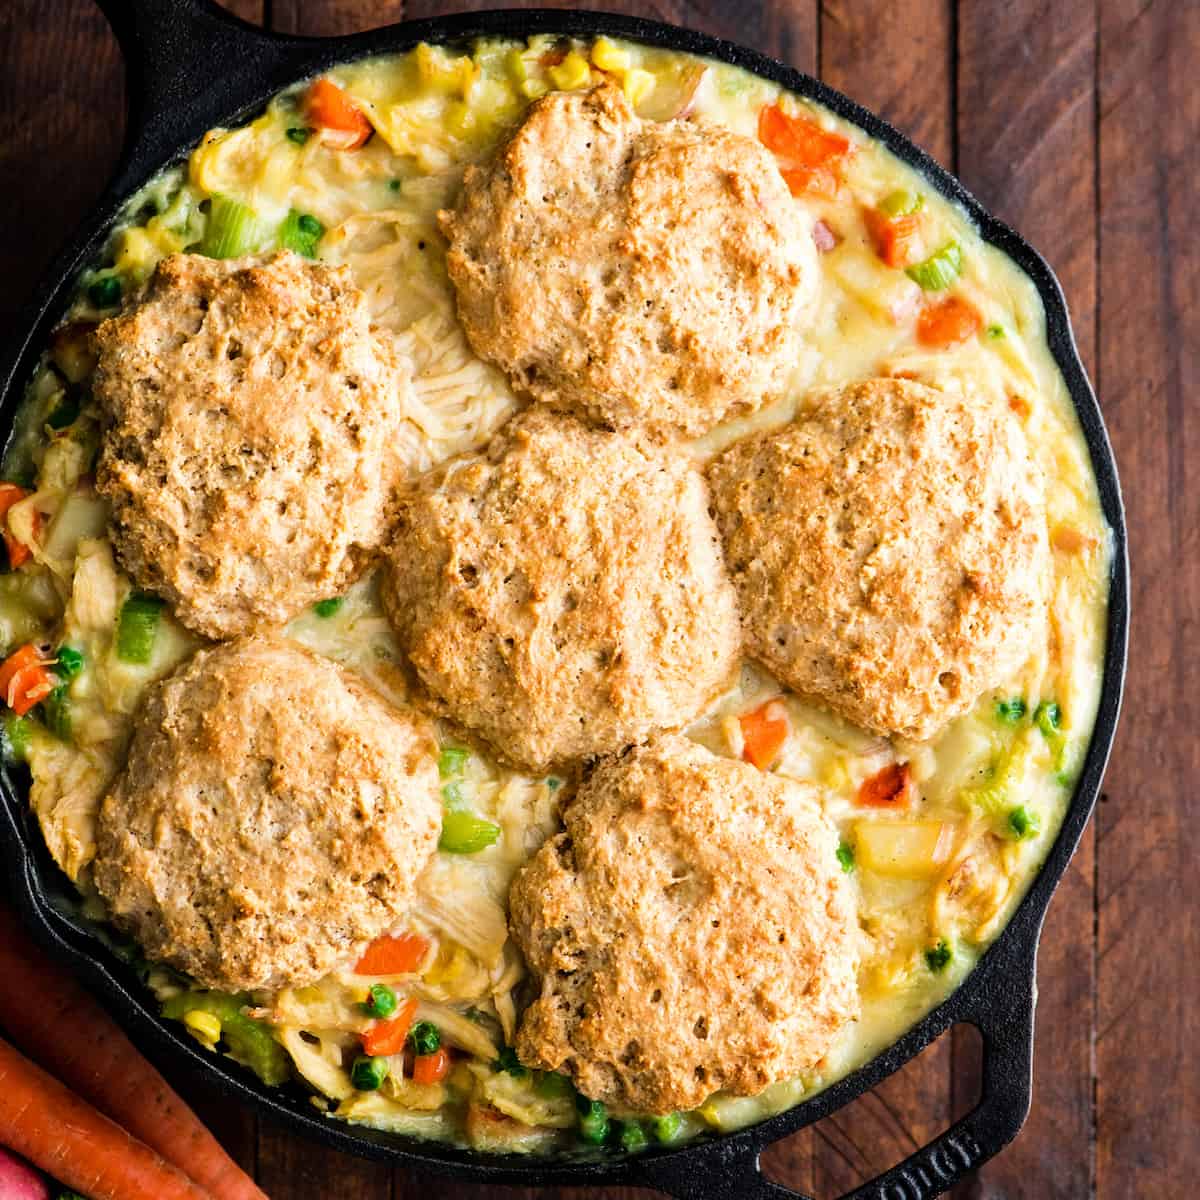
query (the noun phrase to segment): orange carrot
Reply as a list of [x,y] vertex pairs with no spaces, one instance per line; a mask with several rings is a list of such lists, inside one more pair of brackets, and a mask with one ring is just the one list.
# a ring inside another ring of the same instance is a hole
[[385,1021],[378,1021],[363,1034],[362,1042],[364,1050],[368,1055],[375,1056],[395,1055],[402,1051],[418,1006],[417,999],[410,999],[396,1016]]
[[46,958],[21,930],[12,911],[0,905],[0,1024],[23,1050],[85,1100],[208,1190],[216,1200],[266,1200],[265,1195],[224,1151],[219,1143],[88,993],[68,972]]
[[760,769],[767,770],[775,761],[789,732],[790,727],[786,708],[779,699],[772,699],[751,712],[741,715],[739,721],[743,739],[743,758]]
[[0,665],[0,698],[19,716],[23,716],[38,703],[47,698],[57,685],[57,678],[46,669],[46,662],[32,643],[21,647]]
[[792,196],[811,195],[832,199],[836,197],[838,189],[838,177],[832,169],[824,166],[798,166],[794,167],[781,167],[781,174]]
[[935,348],[945,348],[961,343],[978,334],[983,326],[982,316],[974,306],[959,297],[952,296],[938,303],[927,307],[921,312],[917,322],[917,339],[921,344]]
[[851,150],[851,142],[845,137],[825,130],[812,119],[786,114],[777,104],[762,107],[759,115],[758,136],[762,144],[780,157],[796,165],[813,167],[823,165],[846,156]]
[[2,523],[2,535],[7,550],[10,567],[16,569],[31,558],[31,549],[10,531],[7,524],[7,516],[8,510],[32,493],[17,485],[9,482],[1,482],[0,487],[0,523]]
[[440,1047],[429,1055],[418,1055],[414,1060],[412,1074],[413,1082],[420,1084],[431,1084],[439,1082],[444,1079],[449,1070],[450,1060],[449,1055],[445,1048]]
[[0,1134],[9,1148],[65,1184],[93,1200],[213,1200],[213,1195],[15,1050],[0,1039]]
[[859,805],[871,807],[901,807],[907,805],[911,792],[911,775],[908,763],[892,763],[864,781],[860,786],[856,799]]
[[915,212],[893,217],[873,209],[867,209],[864,213],[864,218],[878,257],[888,266],[901,269],[911,261],[918,241],[922,214]]
[[319,78],[309,87],[305,101],[305,114],[311,124],[322,131],[322,141],[327,145],[340,150],[354,149],[365,143],[372,135],[372,126],[364,113],[344,90],[327,78]]
[[355,967],[355,973],[366,975],[404,974],[416,971],[425,959],[431,946],[429,940],[418,934],[409,932],[396,936],[382,936],[369,945]]

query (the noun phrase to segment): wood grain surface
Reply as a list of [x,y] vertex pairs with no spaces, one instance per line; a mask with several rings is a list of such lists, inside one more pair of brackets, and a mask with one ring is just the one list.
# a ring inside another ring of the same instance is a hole
[[[1122,470],[1134,567],[1134,626],[1124,720],[1099,812],[1052,906],[1041,951],[1034,1105],[1027,1127],[1014,1144],[955,1191],[959,1200],[1124,1200],[1193,1197],[1200,1186],[1200,940],[1196,780],[1200,777],[1200,632],[1200,249],[1191,226],[1200,207],[1200,6],[1192,0],[1010,0],[1002,5],[979,0],[610,0],[598,6],[682,23],[754,46],[829,81],[895,123],[958,174],[986,205],[1029,237],[1055,266],[1068,297],[1081,350],[1099,393]],[[89,0],[3,0],[0,11],[0,236],[5,268],[0,313],[10,323],[52,252],[94,200],[119,149],[123,122],[123,83],[116,45]],[[772,1179],[830,1200],[902,1158],[970,1108],[979,1090],[979,1064],[975,1031],[957,1028],[872,1093],[767,1151],[762,1164]],[[177,1083],[274,1200],[471,1200],[523,1193],[414,1176],[313,1147],[209,1095],[198,1079]],[[458,4],[426,0],[236,0],[238,15],[283,31],[325,36],[490,3]],[[602,1193],[550,1188],[547,1200],[632,1200],[652,1192],[612,1188]]]

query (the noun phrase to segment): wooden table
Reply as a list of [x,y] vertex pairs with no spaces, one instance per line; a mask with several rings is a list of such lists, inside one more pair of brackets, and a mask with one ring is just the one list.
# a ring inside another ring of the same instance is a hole
[[[1075,331],[1103,405],[1122,469],[1135,570],[1133,650],[1123,725],[1098,813],[1052,907],[1041,952],[1035,1096],[1030,1121],[1018,1141],[955,1193],[962,1197],[1125,1200],[1193,1196],[1200,1176],[1200,923],[1192,909],[1199,894],[1200,681],[1193,679],[1200,622],[1200,245],[1194,229],[1200,207],[1200,4],[1167,0],[1007,0],[824,0],[607,2],[607,6],[686,24],[752,45],[824,79],[887,117],[956,173],[999,215],[1030,237],[1056,267],[1075,316]],[[11,318],[55,247],[96,195],[117,152],[122,126],[122,75],[114,41],[88,0],[5,0],[0,21],[0,237],[5,265],[0,307]],[[957,1028],[873,1093],[773,1148],[763,1159],[769,1175],[823,1198],[836,1196],[927,1141],[972,1102],[979,1067],[971,1031]],[[315,1148],[206,1095],[196,1081],[178,1081],[274,1200],[384,1200],[423,1196],[469,1200],[505,1191],[412,1176]],[[234,0],[238,14],[280,30],[329,35],[467,6],[420,0]],[[611,1188],[605,1200],[628,1200],[648,1192]]]

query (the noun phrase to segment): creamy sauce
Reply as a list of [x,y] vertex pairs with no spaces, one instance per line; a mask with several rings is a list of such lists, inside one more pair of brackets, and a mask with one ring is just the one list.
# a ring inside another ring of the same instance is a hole
[[[855,127],[736,68],[626,43],[564,45],[545,38],[482,44],[469,56],[423,46],[406,55],[345,65],[330,74],[368,114],[376,134],[361,150],[339,151],[305,137],[295,88],[243,129],[211,131],[184,168],[167,172],[135,198],[100,267],[84,276],[71,321],[97,321],[96,284],[113,277],[131,295],[163,256],[198,244],[215,194],[239,200],[258,214],[263,251],[290,211],[312,215],[324,226],[318,257],[348,266],[413,366],[418,395],[401,440],[413,474],[482,443],[520,405],[502,375],[474,357],[457,324],[435,213],[452,199],[465,164],[484,158],[546,89],[590,86],[604,70],[622,85],[643,116],[717,122],[756,137],[761,107],[777,103],[852,141],[835,196],[799,196],[824,242],[817,321],[782,402],[750,419],[723,425],[692,448],[701,460],[750,431],[786,421],[810,387],[898,373],[1011,407],[1044,471],[1055,576],[1047,641],[1015,677],[925,744],[880,740],[793,696],[783,696],[791,730],[774,770],[821,784],[857,894],[863,935],[862,1018],[813,1076],[775,1085],[754,1099],[717,1096],[683,1119],[678,1136],[738,1127],[790,1106],[875,1055],[953,989],[1008,920],[1058,831],[1096,714],[1102,672],[1110,546],[1087,450],[1061,375],[1048,350],[1041,302],[1031,281],[919,176]],[[501,828],[497,843],[475,855],[437,853],[411,923],[437,946],[431,968],[394,981],[465,1055],[444,1084],[416,1085],[396,1071],[381,1091],[356,1092],[347,1073],[364,1027],[364,979],[345,971],[313,987],[253,998],[303,1077],[336,1115],[384,1128],[505,1149],[546,1150],[573,1145],[576,1120],[572,1099],[491,1065],[516,1028],[524,967],[506,929],[505,894],[515,870],[557,827],[557,805],[571,784],[505,771],[477,749],[445,779],[456,800]],[[31,799],[54,857],[86,893],[96,807],[124,757],[134,711],[145,690],[200,643],[166,616],[149,663],[131,666],[116,654],[114,629],[130,588],[104,536],[105,508],[89,486],[98,425],[86,391],[91,365],[77,339],[60,338],[31,386],[23,423],[6,456],[5,479],[37,474],[34,494],[9,511],[10,528],[29,531],[35,562],[0,579],[0,635],[10,650],[31,639],[80,649],[86,666],[69,686],[69,729],[32,721],[15,731],[34,774]],[[923,252],[957,240],[963,268],[948,292],[970,302],[983,317],[981,333],[944,350],[919,345],[914,326],[929,296],[905,271],[882,263],[863,215],[899,191],[920,197]],[[305,613],[287,627],[293,637],[359,671],[392,700],[405,698],[403,658],[369,578],[353,587],[334,616]],[[718,754],[742,754],[740,716],[782,693],[775,681],[747,663],[735,687],[688,732]],[[908,762],[917,797],[900,813],[855,802],[864,780],[896,761]],[[80,417],[55,431],[46,422],[73,394],[84,397]],[[179,992],[186,981],[159,969],[150,978],[163,999]],[[498,1125],[471,1119],[482,1111],[506,1115]]]

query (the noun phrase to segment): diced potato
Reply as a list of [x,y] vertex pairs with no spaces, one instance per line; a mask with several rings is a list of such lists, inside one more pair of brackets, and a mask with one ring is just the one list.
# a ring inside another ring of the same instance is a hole
[[951,823],[935,821],[889,822],[860,820],[854,824],[854,843],[858,862],[865,868],[887,876],[924,879],[937,875],[950,858],[955,840],[955,826]]
[[871,311],[898,324],[914,315],[923,295],[919,286],[900,271],[887,267],[861,245],[847,239],[842,245],[825,256],[824,261],[830,271],[848,292]]

